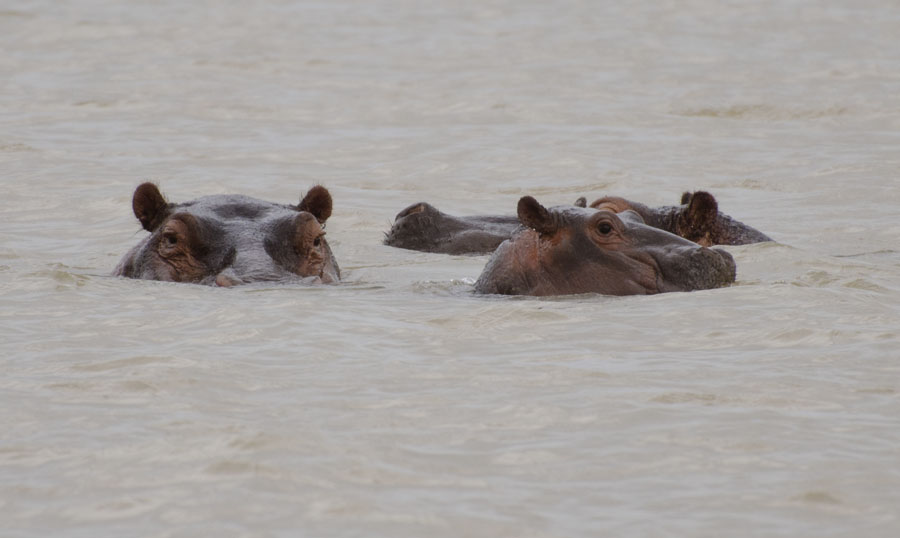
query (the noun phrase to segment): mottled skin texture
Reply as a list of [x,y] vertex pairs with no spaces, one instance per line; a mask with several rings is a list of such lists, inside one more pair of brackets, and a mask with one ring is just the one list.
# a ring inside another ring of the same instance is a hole
[[593,202],[590,207],[618,212],[632,210],[640,214],[646,224],[675,234],[704,246],[723,245],[740,245],[770,241],[769,237],[757,230],[719,212],[717,202],[712,195],[704,191],[698,191],[693,193],[685,192],[682,196],[681,205],[652,208],[642,204],[617,197],[604,197]]
[[500,243],[509,238],[520,225],[518,219],[513,216],[478,216],[456,217],[444,213],[427,203],[421,202],[407,207],[398,214],[390,231],[385,234],[384,244],[406,249],[449,254],[480,254],[492,252]]
[[485,294],[522,295],[539,296],[596,293],[611,295],[629,295],[705,289],[723,286],[734,282],[736,270],[732,256],[723,250],[707,248],[662,230],[646,225],[638,213],[628,210],[618,214],[612,211],[572,206],[563,206],[547,209],[527,195],[519,201],[518,216],[524,228],[497,248],[475,285],[475,292]]
[[135,190],[132,205],[135,216],[150,234],[124,256],[115,270],[114,275],[132,278],[226,286],[263,281],[332,283],[340,280],[340,271],[325,237],[324,226],[332,211],[332,199],[326,188],[319,186],[313,187],[297,206],[272,203],[240,195],[213,195],[182,203],[168,203],[153,183],[144,183]]
[[[391,229],[385,236],[384,244],[391,246],[428,252],[456,254],[487,254],[492,252],[505,240],[512,236],[520,227],[518,219],[512,216],[466,216],[458,217],[446,214],[427,203],[421,202],[408,207],[398,214]],[[695,193],[683,193],[681,205],[653,208],[618,197],[607,197],[596,200],[591,207],[608,209],[617,212],[632,210],[640,214],[648,225],[659,228],[706,246],[720,245],[739,245],[772,240],[768,236],[718,211],[717,202],[709,193],[699,191]],[[574,202],[576,207],[586,207],[586,201],[583,197]]]

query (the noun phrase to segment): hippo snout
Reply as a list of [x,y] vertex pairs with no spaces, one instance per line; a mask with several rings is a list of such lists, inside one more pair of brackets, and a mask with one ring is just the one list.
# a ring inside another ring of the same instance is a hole
[[710,287],[715,287],[724,286],[733,283],[736,279],[736,264],[732,255],[724,249],[716,248],[704,248],[702,249],[708,251],[715,261],[709,264],[709,282],[705,283]]
[[725,266],[727,273],[731,275],[731,281],[733,282],[736,277],[736,264],[734,259],[732,255],[727,251],[723,249],[717,248],[709,249],[719,255],[723,262]]

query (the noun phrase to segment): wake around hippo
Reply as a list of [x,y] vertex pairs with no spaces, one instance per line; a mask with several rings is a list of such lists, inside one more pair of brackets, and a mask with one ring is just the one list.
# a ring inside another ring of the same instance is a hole
[[[513,216],[470,216],[458,217],[446,214],[429,204],[422,202],[407,207],[397,215],[390,231],[385,234],[384,244],[401,248],[428,252],[454,254],[489,254],[520,228],[519,220]],[[712,195],[704,191],[698,191],[694,193],[684,192],[680,205],[654,208],[618,197],[603,197],[592,203],[590,207],[608,209],[617,213],[631,209],[640,214],[646,224],[675,234],[705,246],[720,245],[740,245],[772,240],[765,234],[718,211],[718,203]],[[586,207],[586,199],[581,198],[574,204],[578,207]]]
[[736,268],[732,256],[724,250],[708,248],[660,229],[648,226],[637,212],[629,209],[619,213],[603,209],[562,206],[547,209],[527,195],[518,202],[518,218],[524,227],[496,249],[475,284],[475,292],[485,294],[522,295],[541,296],[592,293],[612,295],[628,295],[709,289],[735,282]]
[[113,274],[131,278],[227,286],[262,281],[331,283],[340,281],[339,267],[325,238],[324,226],[332,211],[332,198],[327,189],[321,186],[313,186],[297,206],[272,203],[241,195],[212,195],[181,203],[168,203],[154,183],[143,183],[134,191],[132,205],[135,216],[150,234],[123,257]]

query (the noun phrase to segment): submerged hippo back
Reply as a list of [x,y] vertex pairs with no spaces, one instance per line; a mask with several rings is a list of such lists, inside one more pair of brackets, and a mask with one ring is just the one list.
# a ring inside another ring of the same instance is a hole
[[239,195],[214,195],[183,203],[167,204],[154,184],[144,183],[134,192],[133,207],[135,215],[150,234],[122,259],[114,274],[133,278],[230,286],[236,284],[263,281],[315,281],[327,283],[340,280],[339,269],[324,235],[323,225],[331,213],[331,196],[324,187],[315,186],[297,206],[277,204]]
[[493,255],[475,285],[476,292],[489,294],[552,295],[595,293],[614,295],[648,294],[713,288],[732,283],[736,277],[734,259],[725,251],[703,247],[670,233],[646,225],[637,213],[630,210],[618,215],[614,212],[589,208],[565,207],[546,209],[529,196],[519,201],[519,220],[527,227],[502,244]]

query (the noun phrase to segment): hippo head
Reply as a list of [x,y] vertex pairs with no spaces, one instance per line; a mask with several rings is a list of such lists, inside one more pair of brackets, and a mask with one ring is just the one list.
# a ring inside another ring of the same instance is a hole
[[453,222],[446,215],[430,204],[424,202],[420,202],[407,207],[397,214],[390,231],[385,234],[384,245],[413,250],[432,251],[438,248],[440,241],[446,234],[447,221]]
[[135,190],[132,205],[135,216],[150,234],[124,256],[113,274],[132,278],[229,286],[237,284],[262,281],[308,281],[328,283],[339,281],[339,269],[325,238],[324,226],[332,211],[332,198],[323,186],[314,186],[297,206],[276,204],[240,195],[214,195],[183,203],[168,203],[154,184],[145,182]]
[[525,227],[495,251],[475,285],[475,290],[480,293],[542,296],[587,293],[615,295],[647,294],[714,288],[734,282],[736,269],[732,256],[723,250],[707,248],[662,230],[646,225],[638,213],[627,209],[623,212],[568,206],[547,209],[527,195],[518,202],[518,218]]
[[490,253],[514,231],[519,225],[517,218],[504,216],[480,216],[458,217],[444,213],[428,203],[420,202],[409,206],[397,214],[390,231],[385,234],[384,245],[413,250],[451,254]]

